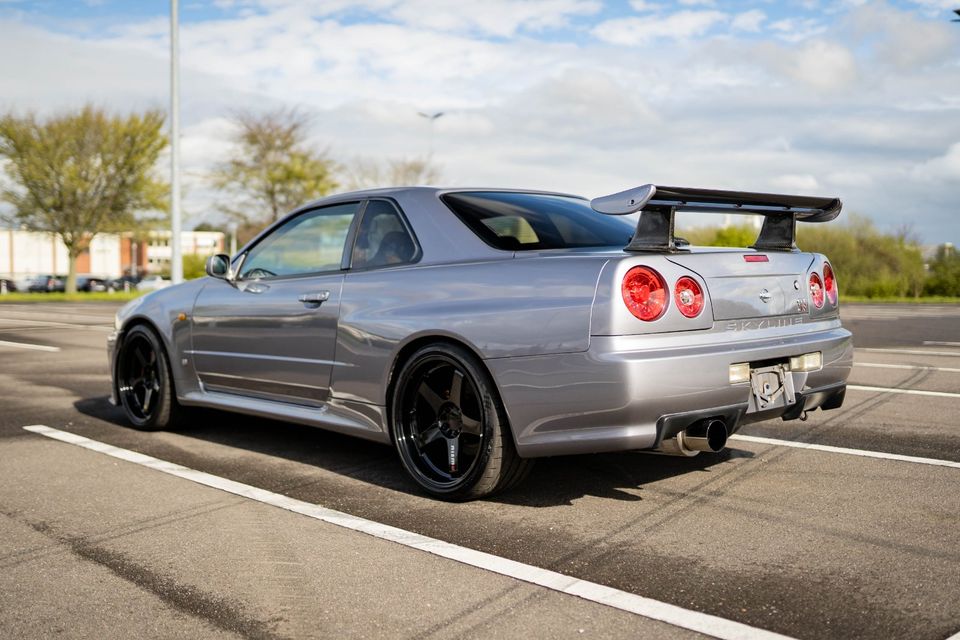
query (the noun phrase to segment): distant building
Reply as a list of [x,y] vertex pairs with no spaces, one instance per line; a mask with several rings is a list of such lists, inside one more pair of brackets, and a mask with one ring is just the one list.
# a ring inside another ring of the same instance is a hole
[[[171,231],[158,231],[140,233],[98,234],[93,238],[89,250],[78,256],[77,273],[113,277],[129,274],[143,275],[170,271],[171,243]],[[66,274],[69,267],[67,250],[58,236],[52,234],[15,229],[0,229],[0,273],[19,280],[45,274]],[[186,231],[181,234],[182,254],[206,256],[224,252],[224,233],[211,231]]]

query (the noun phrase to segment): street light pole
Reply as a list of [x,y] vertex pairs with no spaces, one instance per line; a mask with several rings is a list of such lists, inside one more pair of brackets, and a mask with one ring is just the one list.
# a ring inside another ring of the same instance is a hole
[[430,114],[422,112],[418,112],[418,115],[428,120],[430,126],[428,159],[432,159],[434,142],[434,127],[436,120],[444,114],[444,112],[437,112]]
[[170,120],[171,166],[171,279],[175,285],[183,281],[183,273],[181,239],[181,208],[180,173],[179,169],[180,155],[179,119],[180,115],[179,86],[179,39],[178,0],[171,0],[171,115]]

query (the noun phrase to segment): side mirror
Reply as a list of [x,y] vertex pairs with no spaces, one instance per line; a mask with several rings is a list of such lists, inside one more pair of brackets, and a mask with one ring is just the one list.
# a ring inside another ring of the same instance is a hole
[[217,254],[207,258],[205,266],[206,275],[216,278],[225,280],[229,279],[230,269],[230,257],[225,254]]

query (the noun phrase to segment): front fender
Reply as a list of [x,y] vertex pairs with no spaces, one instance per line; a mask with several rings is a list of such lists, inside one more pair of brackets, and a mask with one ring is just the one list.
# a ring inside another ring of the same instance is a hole
[[178,397],[199,389],[196,372],[193,367],[192,359],[186,356],[191,348],[192,311],[197,297],[210,278],[200,278],[152,292],[131,301],[118,311],[116,321],[117,332],[108,339],[108,349],[111,355],[110,359],[112,384],[112,398],[116,401],[116,363],[123,337],[129,328],[137,324],[146,324],[156,332],[165,348]]

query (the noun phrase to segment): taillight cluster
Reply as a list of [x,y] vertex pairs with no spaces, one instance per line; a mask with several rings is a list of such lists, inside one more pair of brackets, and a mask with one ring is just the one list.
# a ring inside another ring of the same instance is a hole
[[[652,321],[661,317],[666,310],[669,296],[666,282],[658,272],[646,266],[638,266],[630,269],[624,277],[621,289],[624,302],[633,315],[642,321]],[[692,318],[696,317],[701,313],[704,306],[704,293],[699,283],[692,278],[683,275],[675,284],[673,291],[673,298],[679,310],[685,317]]]
[[828,299],[831,304],[837,304],[838,292],[835,276],[829,263],[824,263],[823,273],[824,287]]
[[650,268],[637,266],[630,269],[625,276],[622,283],[622,294],[625,304],[634,316],[644,321],[651,321],[660,317],[665,312],[667,301],[666,284],[661,275]]
[[838,298],[838,290],[835,276],[829,263],[825,262],[823,268],[823,278],[816,272],[811,273],[809,279],[809,287],[811,298],[816,308],[823,308],[825,299],[832,305],[836,305]]

